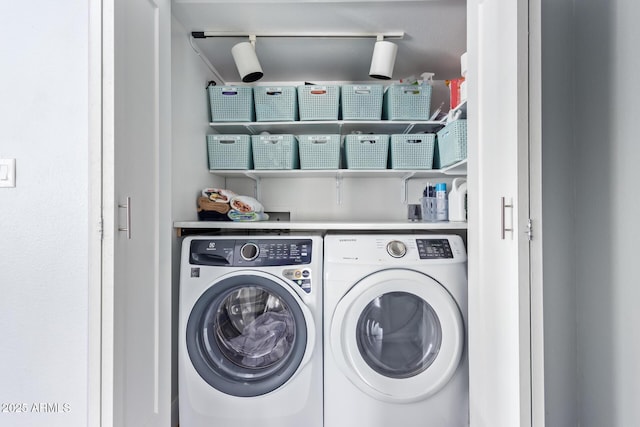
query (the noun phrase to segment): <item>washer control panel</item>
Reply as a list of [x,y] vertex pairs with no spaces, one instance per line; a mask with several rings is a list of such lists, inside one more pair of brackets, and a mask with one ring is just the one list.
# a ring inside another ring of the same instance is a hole
[[310,264],[312,254],[312,241],[308,239],[261,239],[257,240],[247,239],[212,239],[208,240],[195,240],[191,241],[190,263],[198,265],[241,267],[279,266]]

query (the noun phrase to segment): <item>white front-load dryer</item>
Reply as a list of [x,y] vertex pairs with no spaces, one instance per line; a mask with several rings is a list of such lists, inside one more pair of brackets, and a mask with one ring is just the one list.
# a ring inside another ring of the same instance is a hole
[[179,300],[179,338],[178,361],[179,411],[180,427],[253,427],[258,426],[297,427],[304,426],[321,427],[323,423],[322,344],[322,268],[323,242],[320,236],[194,236],[183,239]]
[[329,235],[325,236],[324,298],[324,349],[325,427],[387,427],[395,425],[406,427],[460,427],[469,425],[468,359],[466,349],[467,278],[466,253],[462,239],[456,235]]

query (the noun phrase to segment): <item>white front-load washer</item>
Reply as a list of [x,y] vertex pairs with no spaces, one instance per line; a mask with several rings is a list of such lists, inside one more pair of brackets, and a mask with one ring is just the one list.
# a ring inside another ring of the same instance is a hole
[[325,236],[324,299],[324,351],[325,427],[387,427],[396,425],[404,427],[460,427],[469,425],[468,359],[466,350],[467,282],[466,253],[463,240],[458,235],[329,235]]
[[180,427],[253,427],[258,426],[297,427],[304,426],[321,427],[323,423],[322,343],[322,268],[323,242],[321,236],[193,236],[183,239],[182,250],[179,301],[179,338],[178,361],[179,411]]

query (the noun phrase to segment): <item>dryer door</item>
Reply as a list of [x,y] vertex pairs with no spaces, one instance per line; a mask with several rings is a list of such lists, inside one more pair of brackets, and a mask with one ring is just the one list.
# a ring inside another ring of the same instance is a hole
[[412,270],[392,269],[377,272],[359,281],[339,302],[332,317],[330,329],[330,343],[333,356],[343,372],[355,385],[368,394],[380,400],[396,402],[413,402],[427,397],[435,393],[447,383],[459,365],[463,351],[465,331],[461,313],[454,299],[442,285],[429,276]]
[[285,283],[274,276],[255,271],[227,275],[215,283],[197,300],[189,316],[186,333],[186,345],[191,362],[198,373],[208,384],[226,394],[243,397],[263,395],[277,389],[290,380],[308,359],[313,350],[315,328],[311,314],[298,295]]

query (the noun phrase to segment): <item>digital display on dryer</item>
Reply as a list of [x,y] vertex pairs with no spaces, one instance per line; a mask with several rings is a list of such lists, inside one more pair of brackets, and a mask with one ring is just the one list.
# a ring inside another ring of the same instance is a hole
[[450,259],[454,257],[448,239],[417,239],[416,241],[420,259]]

